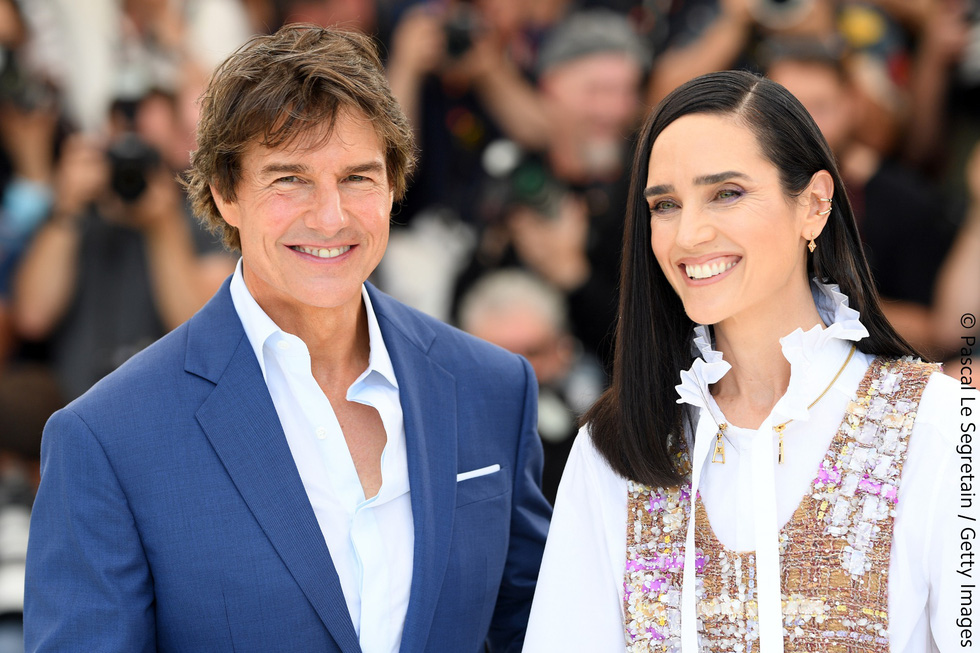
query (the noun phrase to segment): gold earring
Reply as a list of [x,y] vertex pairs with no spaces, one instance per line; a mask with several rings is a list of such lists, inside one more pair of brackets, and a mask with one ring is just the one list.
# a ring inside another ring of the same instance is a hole
[[[832,206],[827,209],[823,211],[816,213],[819,215],[826,215],[830,214],[832,210]],[[832,202],[832,198],[817,198],[821,201],[822,201],[830,203]]]
[[809,240],[808,249],[812,254],[815,250],[817,246],[815,242],[816,234],[811,234],[811,236]]

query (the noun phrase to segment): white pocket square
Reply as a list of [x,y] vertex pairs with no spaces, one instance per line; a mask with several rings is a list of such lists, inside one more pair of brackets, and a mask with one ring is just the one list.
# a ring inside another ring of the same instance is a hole
[[500,470],[500,464],[495,464],[483,468],[461,473],[457,475],[457,482],[458,482],[494,473]]

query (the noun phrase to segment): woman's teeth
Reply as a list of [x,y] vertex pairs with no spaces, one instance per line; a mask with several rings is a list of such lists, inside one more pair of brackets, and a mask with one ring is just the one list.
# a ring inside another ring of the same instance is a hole
[[701,280],[718,275],[726,271],[735,265],[739,261],[731,261],[726,263],[715,263],[700,265],[685,265],[685,271],[691,279]]
[[334,258],[346,252],[350,249],[350,245],[336,248],[312,248],[299,246],[293,247],[294,250],[321,258]]

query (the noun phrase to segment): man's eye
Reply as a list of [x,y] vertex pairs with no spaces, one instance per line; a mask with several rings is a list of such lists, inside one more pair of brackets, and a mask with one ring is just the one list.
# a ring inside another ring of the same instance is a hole
[[298,177],[293,175],[281,177],[276,180],[277,183],[295,183],[299,181]]
[[359,182],[368,180],[368,177],[360,175],[349,175],[347,179],[350,181],[355,182]]

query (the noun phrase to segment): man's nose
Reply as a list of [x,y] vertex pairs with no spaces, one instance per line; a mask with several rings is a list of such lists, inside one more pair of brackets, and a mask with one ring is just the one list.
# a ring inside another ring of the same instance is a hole
[[308,227],[326,235],[334,234],[343,228],[347,223],[346,213],[344,208],[342,195],[335,186],[321,185],[316,191],[312,208],[306,214],[305,219]]

